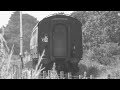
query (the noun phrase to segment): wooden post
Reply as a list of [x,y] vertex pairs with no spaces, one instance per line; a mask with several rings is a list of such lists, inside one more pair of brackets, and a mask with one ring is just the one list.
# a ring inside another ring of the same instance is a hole
[[86,74],[88,73],[84,72],[84,75],[82,79],[87,79]]
[[93,79],[93,77],[94,76],[90,75],[90,79]]
[[72,79],[72,77],[71,73],[68,73],[68,79]]
[[50,78],[51,73],[51,70],[48,70],[48,75],[47,75],[50,79],[51,77]]
[[62,71],[60,71],[60,79],[64,79],[64,72]]
[[83,76],[79,75],[79,79],[83,78],[81,77]]
[[46,79],[47,75],[46,71],[43,71],[43,79]]
[[23,69],[23,37],[22,24],[22,11],[20,11],[20,55],[22,67]]

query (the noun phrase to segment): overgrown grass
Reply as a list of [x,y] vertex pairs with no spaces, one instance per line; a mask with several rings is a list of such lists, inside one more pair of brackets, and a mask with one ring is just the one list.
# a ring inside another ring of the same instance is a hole
[[[13,49],[9,51],[12,51],[7,55],[5,56],[7,57],[3,57],[2,60],[0,68],[0,78],[3,79],[60,79],[60,75],[57,72],[55,68],[55,62],[52,69],[53,70],[48,70],[51,72],[42,72],[42,71],[46,68],[41,66],[43,65],[39,63],[41,62],[43,58],[42,57],[44,56],[45,50],[43,52],[41,56],[39,56],[39,60],[38,64],[37,64],[35,69],[30,68],[28,67],[24,67],[24,69],[21,69],[21,64],[20,60],[18,60],[16,61],[11,59],[13,51]],[[78,78],[81,79],[85,79],[89,78],[94,79],[107,79],[109,75],[111,77],[109,78],[116,79],[120,79],[120,69],[118,64],[118,66],[113,68],[114,67],[105,66],[98,63],[94,61],[95,62],[91,61],[90,61],[89,57],[91,56],[89,51],[83,60],[80,63],[86,66],[88,67],[86,68],[93,67],[94,67],[98,69],[100,73],[99,77],[94,78],[91,74],[90,77],[86,77],[86,72],[84,72],[84,75],[79,75]],[[24,59],[24,64],[26,64],[30,62],[31,61],[26,59],[30,59],[29,57],[31,56],[26,56]],[[44,73],[45,76],[43,77],[42,73]],[[39,66],[39,70],[38,68]]]
[[120,72],[119,74],[120,70],[120,51],[119,47],[120,49],[120,46],[116,45],[118,44],[108,43],[106,44],[100,46],[102,47],[98,48],[94,48],[85,52],[83,58],[84,59],[79,62],[79,65],[83,64],[82,65],[86,66],[86,68],[90,68],[93,67],[99,70],[98,71],[99,76],[95,78],[97,79],[104,78],[102,79],[107,79],[108,77],[113,79],[120,78]]
[[[45,67],[42,67],[41,61],[43,60],[43,57],[45,53],[45,50],[43,50],[43,52],[41,56],[39,56],[39,59],[37,64],[35,68],[36,69],[31,68],[32,64],[30,64],[27,68],[26,64],[29,64],[27,63],[32,62],[30,58],[30,55],[28,55],[23,58],[24,63],[24,67],[22,70],[21,60],[19,58],[15,60],[12,57],[14,56],[15,59],[15,56],[13,55],[14,49],[14,44],[11,49],[11,50],[8,48],[5,39],[4,41],[2,36],[2,40],[0,37],[1,42],[0,49],[0,79],[62,79],[60,78],[66,79],[63,77],[61,77],[61,74],[58,74],[55,68],[56,68],[55,62],[53,65],[53,68],[47,72],[44,71]],[[94,78],[99,79],[104,78],[102,79],[107,79],[109,75],[109,78],[118,79],[120,79],[120,57],[119,53],[120,53],[119,49],[120,47],[115,45],[109,44],[109,43],[105,45],[101,45],[101,47],[99,48],[89,50],[84,53],[83,58],[84,59],[79,62],[79,65],[82,64],[86,66],[88,68],[94,67],[97,68],[100,73],[99,72],[99,77],[93,77],[93,75],[90,75],[90,77],[86,77],[87,75],[87,73],[85,71],[83,75],[78,75],[77,78],[81,79],[85,79],[89,78],[93,79]],[[112,64],[104,65],[107,61],[107,60],[112,61]],[[76,76],[71,76],[70,73],[68,77],[71,78],[75,77],[76,79]],[[103,64],[102,65],[99,61],[101,59]],[[5,47],[5,45],[7,47],[7,51]],[[94,70],[91,69],[93,72],[95,69]],[[101,57],[100,59],[98,58]],[[91,73],[90,71],[89,73]]]

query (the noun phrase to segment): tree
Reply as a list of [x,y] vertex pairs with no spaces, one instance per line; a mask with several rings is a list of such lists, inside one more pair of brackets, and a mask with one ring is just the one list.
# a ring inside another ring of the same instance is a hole
[[[83,45],[83,50],[87,52],[88,51],[90,51],[90,54],[88,53],[87,57],[83,56],[86,58],[82,61],[86,61],[85,62],[88,60],[92,61],[96,61],[100,64],[106,66],[116,66],[120,60],[119,61],[120,49],[120,17],[118,13],[120,13],[119,11],[85,11],[84,13],[82,12],[75,12],[71,15],[76,18],[80,21],[82,20],[86,22],[82,23],[83,24],[82,28],[82,32],[83,36],[82,35]],[[89,55],[89,58],[88,56]]]
[[[15,11],[11,16],[7,25],[5,28],[5,34],[4,36],[8,43],[8,46],[11,48],[14,43],[14,54],[17,54],[18,55],[20,51],[20,13],[19,11]],[[23,32],[23,52],[27,50],[29,53],[30,49],[29,45],[30,43],[30,38],[32,30],[37,23],[38,22],[37,19],[32,16],[27,14],[23,14],[22,16]]]
[[82,12],[84,11],[80,11],[78,12],[74,12],[71,16],[76,18],[80,21],[82,22],[82,26],[83,42],[84,49],[89,49],[94,47],[95,46],[99,47],[102,44],[112,42],[116,43],[120,43],[120,16],[118,15],[119,11],[86,11]]

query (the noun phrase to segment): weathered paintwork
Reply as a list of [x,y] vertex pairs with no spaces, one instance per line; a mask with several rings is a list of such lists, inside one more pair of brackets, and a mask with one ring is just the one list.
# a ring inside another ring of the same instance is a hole
[[[37,51],[37,54],[40,55],[41,55],[41,54],[44,48],[46,50],[45,54],[45,58],[47,58],[48,62],[52,62],[56,60],[65,60],[66,63],[68,61],[73,62],[70,60],[75,60],[71,58],[77,58],[77,60],[76,62],[77,64],[82,57],[83,50],[82,49],[82,32],[81,28],[82,26],[81,22],[74,18],[69,16],[61,15],[55,15],[53,16],[52,16],[45,18],[37,24],[38,30],[36,31],[38,31],[36,36],[39,36],[36,38],[34,34],[33,37],[35,37],[37,41],[36,45],[37,46],[33,45],[35,49],[35,51],[31,53],[33,53]],[[63,30],[64,33],[60,34],[62,29],[58,30],[61,31],[56,34],[54,33],[56,33],[55,28],[56,25],[62,25],[66,27]],[[48,41],[46,42],[42,39],[45,38],[45,35],[48,39]],[[34,39],[31,41],[32,42]],[[31,50],[33,49],[32,47]],[[64,34],[66,35],[63,35]]]
[[52,50],[53,52],[52,48],[53,44],[52,46],[53,35],[54,31],[52,30],[54,30],[54,26],[59,23],[61,23],[65,25],[67,29],[67,54],[66,58],[72,58],[72,51],[71,51],[73,47],[74,49],[73,45],[74,47],[75,45],[75,49],[74,54],[75,52],[74,56],[75,55],[74,57],[79,58],[81,58],[82,48],[82,39],[81,41],[82,36],[82,32],[81,28],[82,26],[81,22],[80,22],[76,19],[72,17],[63,15],[54,15],[56,16],[52,16],[44,19],[38,24],[38,38],[44,37],[45,34],[49,35],[48,36],[48,43],[44,43],[44,44],[42,47],[41,45],[43,44],[42,39],[38,39],[39,46],[37,47],[39,48],[38,51],[41,55],[42,51],[41,47],[42,48],[45,45],[47,49],[48,49],[48,58],[52,59],[53,57],[54,59],[53,55]]

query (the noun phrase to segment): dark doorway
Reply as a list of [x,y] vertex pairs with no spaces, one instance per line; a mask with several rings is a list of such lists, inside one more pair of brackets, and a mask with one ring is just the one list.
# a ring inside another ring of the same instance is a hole
[[66,29],[65,25],[61,24],[56,24],[58,25],[55,25],[53,33],[53,56],[56,57],[66,57],[67,55],[67,27]]

